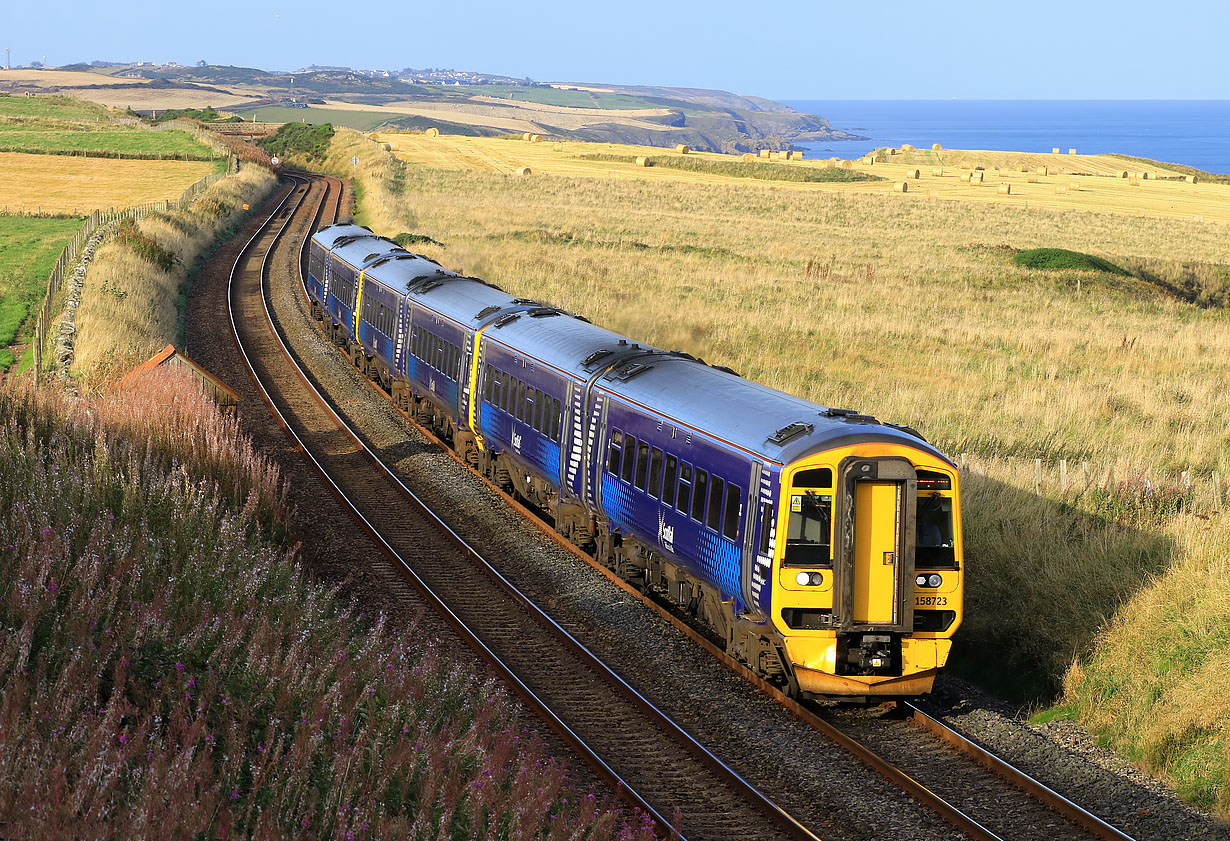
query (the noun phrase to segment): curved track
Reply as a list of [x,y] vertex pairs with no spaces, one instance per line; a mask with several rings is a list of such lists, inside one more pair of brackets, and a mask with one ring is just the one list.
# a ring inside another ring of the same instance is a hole
[[[280,424],[361,526],[377,540],[386,555],[405,570],[415,587],[478,652],[510,681],[513,687],[597,773],[665,827],[686,838],[817,838],[668,718],[526,598],[370,454],[299,369],[272,324],[265,297],[266,265],[283,235],[292,229],[302,234],[323,211],[324,196],[303,178],[247,246],[234,265],[228,291],[232,328],[255,383]],[[670,821],[662,815],[681,804]]]

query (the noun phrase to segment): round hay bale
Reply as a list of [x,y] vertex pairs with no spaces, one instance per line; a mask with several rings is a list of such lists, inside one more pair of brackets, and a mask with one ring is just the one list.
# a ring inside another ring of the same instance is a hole
[[530,167],[526,166],[521,166],[516,171],[517,176],[528,176],[532,175],[532,171]]
[[984,182],[984,173],[980,171],[975,171],[970,174],[967,181],[971,184],[980,184]]
[[649,158],[645,156],[638,156],[635,160],[635,165],[639,167],[646,167],[650,166]]
[[742,161],[747,162],[751,162],[756,159],[756,155],[753,153],[746,153],[741,156]]
[[1116,177],[1126,179],[1129,177],[1129,172],[1125,170],[1120,170]]
[[894,156],[898,154],[899,154],[899,150],[898,150],[894,148],[890,148],[888,151],[889,156]]
[[1068,193],[1068,187],[1065,185],[1055,185],[1054,192],[1061,195]]
[[1007,183],[1000,183],[997,188],[997,193],[999,194],[1006,195],[1011,194],[1012,185]]
[[688,154],[690,151],[690,147],[685,144],[679,144],[675,147],[675,151],[680,154]]
[[969,161],[964,160],[960,162],[960,168],[967,171],[973,169],[973,164]]
[[919,169],[907,169],[905,176],[908,179],[912,179],[916,180],[921,177],[921,173]]
[[532,132],[524,132],[521,139],[524,141],[530,141],[532,136]]
[[836,168],[837,164],[834,160],[828,159],[823,162],[825,169],[831,169]]
[[1068,155],[1073,156],[1077,154],[1077,152],[1076,148],[1069,148],[1068,151]]
[[529,138],[530,142],[543,142],[543,136],[538,134],[532,134]]
[[860,163],[862,163],[865,165],[874,165],[876,161],[875,157],[869,156],[861,159]]
[[770,158],[772,153],[771,150],[763,149],[758,151],[758,156],[761,158],[766,159]]
[[1018,163],[1016,166],[1016,171],[1023,173],[1028,171],[1028,167],[1023,163]]
[[910,144],[903,144],[901,147],[901,151],[906,152],[911,152],[915,151],[915,147]]
[[425,135],[428,137],[439,137],[440,133],[438,128],[433,127],[426,130]]
[[931,175],[934,177],[942,177],[944,173],[944,167],[933,167],[931,170]]
[[937,143],[933,143],[931,147],[932,151],[939,151],[943,149],[942,144]]
[[1036,173],[1028,173],[1026,179],[1027,183],[1039,183],[1040,179]]
[[1049,170],[1047,166],[1040,166],[1035,170],[1036,174],[1041,176],[1045,176],[1049,174]]
[[1056,154],[1056,155],[1060,153],[1060,148],[1058,147],[1053,147],[1052,150],[1052,154]]
[[1150,173],[1147,171],[1142,171],[1140,175],[1141,179],[1142,180],[1146,180],[1150,178]]
[[1185,180],[1187,183],[1194,184],[1198,183],[1198,176],[1193,174],[1185,176]]
[[790,160],[801,161],[804,159],[804,151],[791,151],[790,156]]
[[843,169],[851,169],[853,165],[853,162],[849,160],[841,160],[839,166]]
[[382,149],[387,152],[392,151],[392,147],[390,143],[386,142],[381,144]]
[[893,185],[893,190],[896,192],[904,193],[908,192],[908,183],[903,181],[904,182],[895,182]]
[[1132,186],[1139,186],[1141,180],[1137,177],[1129,177],[1128,184]]

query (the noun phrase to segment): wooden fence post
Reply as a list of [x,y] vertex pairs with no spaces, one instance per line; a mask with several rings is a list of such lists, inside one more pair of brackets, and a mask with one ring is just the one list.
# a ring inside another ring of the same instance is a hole
[[1061,496],[1066,493],[1068,482],[1068,478],[1067,463],[1066,459],[1060,459],[1060,490]]
[[1035,460],[1035,491],[1037,495],[1041,495],[1042,483],[1042,460],[1039,458]]

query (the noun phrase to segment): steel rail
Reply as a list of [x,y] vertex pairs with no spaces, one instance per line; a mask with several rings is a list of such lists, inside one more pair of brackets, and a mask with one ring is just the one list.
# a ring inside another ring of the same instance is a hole
[[[341,418],[298,365],[272,322],[265,285],[267,259],[273,248],[272,242],[261,266],[261,296],[267,322],[282,351],[304,385],[336,424],[385,476],[399,488],[406,499],[449,540],[486,573],[531,616],[541,623],[630,701],[648,713],[654,722],[677,740],[792,837],[818,841],[818,837],[756,789],[645,698],[521,592],[415,494],[364,445],[355,431]],[[678,837],[678,831],[606,763],[540,698],[434,593],[411,566],[357,508],[289,424],[255,373],[255,367],[241,343],[233,307],[229,308],[232,327],[249,372],[267,405],[299,450],[339,498],[343,500],[353,517],[370,533],[389,557],[399,564],[420,592],[477,651],[497,668],[560,735],[590,761],[609,783]],[[228,284],[228,303],[231,299],[235,270]],[[275,238],[279,238],[289,224],[289,218]]]

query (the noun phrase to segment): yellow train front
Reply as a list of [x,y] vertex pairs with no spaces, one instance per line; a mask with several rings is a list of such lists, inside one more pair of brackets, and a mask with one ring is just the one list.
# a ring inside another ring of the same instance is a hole
[[782,467],[772,564],[770,621],[778,634],[793,672],[791,688],[805,697],[846,698],[884,698],[916,696],[930,691],[938,670],[944,666],[962,613],[962,556],[958,478],[954,465],[929,447],[890,442],[864,442],[807,456]]

